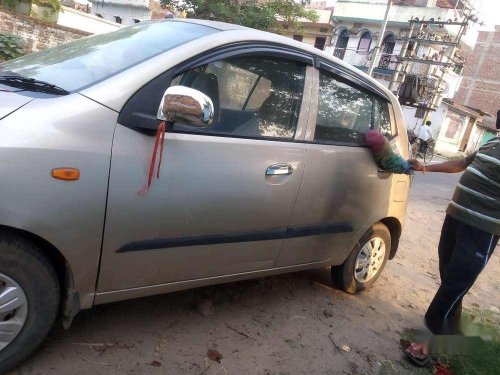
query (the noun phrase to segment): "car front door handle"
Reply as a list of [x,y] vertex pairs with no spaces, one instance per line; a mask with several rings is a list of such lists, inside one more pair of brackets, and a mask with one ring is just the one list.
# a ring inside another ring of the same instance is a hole
[[275,164],[270,166],[269,166],[266,171],[266,175],[269,176],[284,175],[288,175],[292,174],[293,170],[292,166],[288,164]]

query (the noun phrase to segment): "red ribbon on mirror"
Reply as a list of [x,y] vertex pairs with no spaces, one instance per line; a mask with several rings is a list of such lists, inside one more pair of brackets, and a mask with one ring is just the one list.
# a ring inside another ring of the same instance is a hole
[[154,175],[154,169],[156,161],[156,156],[158,152],[158,147],[160,147],[160,152],[157,170],[157,180],[160,176],[160,169],[163,153],[164,144],[166,129],[166,124],[163,120],[159,125],[156,133],[154,146],[150,164],[148,179],[146,186],[139,191],[137,195],[141,195],[147,193],[152,183],[153,173]]

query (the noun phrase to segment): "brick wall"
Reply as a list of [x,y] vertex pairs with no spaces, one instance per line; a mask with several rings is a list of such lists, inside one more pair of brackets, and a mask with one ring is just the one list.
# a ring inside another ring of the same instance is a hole
[[[495,116],[500,107],[500,25],[497,25],[495,31],[487,32],[483,31],[479,33],[478,41],[473,51],[465,54],[465,61],[466,65],[461,86],[454,100],[459,103],[480,109]],[[493,124],[497,118],[485,117],[484,122]]]
[[0,10],[0,32],[9,32],[17,35],[27,42],[27,52],[34,52],[59,45],[60,44],[72,41],[91,34],[89,33],[37,20],[26,16],[4,10]]

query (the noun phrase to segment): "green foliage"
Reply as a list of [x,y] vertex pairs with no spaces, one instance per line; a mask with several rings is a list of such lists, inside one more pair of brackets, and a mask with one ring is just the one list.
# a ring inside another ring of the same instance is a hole
[[[460,354],[438,354],[437,361],[448,365],[451,369],[454,375],[488,375],[497,373],[500,366],[500,315],[496,312],[490,310],[478,309],[467,309],[462,313],[463,321],[460,327],[468,340],[464,351]],[[401,334],[402,338],[412,342],[419,341],[415,334],[414,330],[406,329]]]
[[[276,30],[278,33],[283,34],[286,32],[292,32],[295,34],[303,34],[303,28],[300,22],[300,18],[315,22],[316,22],[319,18],[317,13],[313,10],[305,9],[306,1],[296,2],[292,0],[274,0],[269,3],[269,6],[275,11],[276,17],[284,22],[277,25]],[[288,26],[285,30],[284,26]]]
[[265,3],[250,2],[242,4],[234,0],[161,0],[161,4],[172,10],[186,12],[188,18],[209,19],[237,24],[253,28],[281,33],[289,32],[298,33],[302,33],[302,27],[299,20],[302,18],[311,21],[317,21],[318,17],[317,13],[313,10],[308,10],[304,7],[307,1],[296,2],[293,0],[271,0]]
[[240,7],[239,20],[235,23],[245,26],[265,31],[272,30],[276,27],[277,23],[276,16],[274,10],[268,6],[264,6],[256,4],[248,4]]
[[32,3],[37,5],[49,8],[51,11],[51,13],[59,12],[62,8],[61,5],[60,0],[32,0]]
[[0,7],[13,8],[20,2],[22,1],[20,0],[0,0]]
[[4,61],[16,58],[24,54],[25,43],[22,39],[15,35],[10,33],[0,33],[0,61]]
[[[487,375],[497,373],[500,366],[500,315],[489,310],[469,309],[464,312],[465,319],[473,323],[466,328],[466,334],[478,337],[477,342],[473,345],[471,345],[468,352],[462,355],[455,355],[443,356],[442,360],[450,365],[454,374],[461,375]],[[479,336],[484,339],[479,339]]]
[[51,13],[59,12],[62,8],[60,0],[5,0],[0,0],[0,6],[4,6],[11,9],[15,7],[18,3],[26,3],[31,4],[29,3],[35,4],[39,6],[43,6],[49,8],[51,11]]

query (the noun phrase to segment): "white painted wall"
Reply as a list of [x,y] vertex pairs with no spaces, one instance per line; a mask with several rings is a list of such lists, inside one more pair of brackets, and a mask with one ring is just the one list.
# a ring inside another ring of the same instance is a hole
[[148,7],[138,6],[135,3],[133,7],[128,4],[137,2],[144,3],[144,0],[124,1],[118,4],[118,0],[114,3],[98,1],[92,0],[92,14],[98,14],[102,15],[104,19],[115,22],[115,16],[118,16],[122,18],[122,25],[131,25],[135,24],[134,18],[141,21],[150,20],[152,12]]
[[477,126],[477,122],[473,127],[473,128],[470,135],[469,141],[467,145],[466,152],[466,154],[470,154],[476,151],[479,147],[484,135],[486,131],[484,128]]
[[57,24],[79,30],[89,32],[95,34],[99,34],[114,31],[122,27],[122,25],[106,20],[100,18],[93,15],[63,6],[63,11],[59,13],[59,16]]
[[[434,112],[431,112],[428,118],[431,122],[431,127],[434,139],[437,139],[440,132],[442,123],[446,117],[448,109],[447,105],[443,104]],[[428,119],[422,119],[414,117],[415,115],[416,109],[412,107],[402,106],[404,119],[407,129],[414,130],[417,134],[421,125]]]
[[460,114],[463,116],[463,120],[461,123],[459,131],[457,135],[456,139],[451,139],[446,137],[445,135],[447,131],[450,120],[448,116],[445,117],[442,123],[440,131],[437,140],[435,148],[436,152],[437,152],[443,155],[455,155],[459,153],[459,148],[470,118],[471,117],[466,115]]

